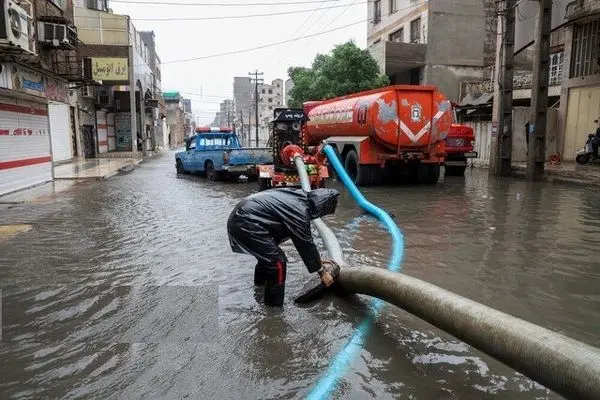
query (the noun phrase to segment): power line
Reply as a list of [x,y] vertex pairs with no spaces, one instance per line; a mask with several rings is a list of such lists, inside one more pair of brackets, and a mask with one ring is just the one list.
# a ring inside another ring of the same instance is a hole
[[[310,19],[321,7],[320,5],[320,7],[316,9],[308,16],[306,18],[298,27],[291,36],[290,39],[294,38],[300,31],[303,27]],[[266,59],[267,60],[271,59],[274,54],[278,53],[281,47],[277,47]]]
[[338,27],[323,31],[319,33],[304,36],[286,40],[263,45],[245,49],[231,51],[198,57],[186,59],[169,61],[163,61],[160,65],[172,64],[203,60],[220,57],[237,54],[245,53],[275,46],[286,43],[294,42],[298,40],[310,38],[340,30],[362,23],[369,21],[369,19],[364,19]]
[[[353,0],[353,2],[345,7],[340,14],[332,20],[321,29],[322,30],[316,33],[318,33],[322,32],[327,26],[329,26],[343,15],[351,6],[356,5],[357,5],[356,0]],[[322,17],[329,12],[327,11],[320,16]],[[310,39],[307,44],[307,45],[312,42],[312,39]],[[319,19],[317,19],[316,23]],[[311,27],[315,25],[313,23],[313,25]]]
[[[314,9],[309,9],[268,13],[258,14],[226,16],[206,17],[194,17],[172,18],[131,18],[132,21],[150,21],[154,22],[189,21],[209,21],[216,20],[239,19],[257,18],[266,17],[286,15],[291,15],[309,12],[320,9],[326,10],[327,9],[335,9],[348,6],[346,3],[341,5],[337,5]],[[104,17],[105,20],[112,20],[122,19],[129,16],[125,15],[115,14],[114,17]],[[76,18],[97,19],[99,18],[96,16],[79,16]],[[369,1],[364,1],[355,5],[365,4]]]
[[249,6],[269,6],[292,5],[302,5],[320,3],[335,3],[343,0],[318,0],[273,2],[269,3],[265,2],[237,3],[187,3],[173,2],[151,1],[146,2],[142,1],[120,0],[111,0],[111,3],[136,4],[161,5],[190,6],[198,6],[205,7],[214,6],[227,7],[234,6],[238,7]]

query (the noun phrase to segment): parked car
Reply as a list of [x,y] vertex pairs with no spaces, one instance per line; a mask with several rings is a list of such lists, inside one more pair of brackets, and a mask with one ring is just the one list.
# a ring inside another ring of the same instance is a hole
[[197,128],[197,133],[186,141],[186,150],[176,153],[175,157],[177,174],[189,173],[198,174],[204,176],[209,180],[216,181],[230,179],[237,179],[242,175],[254,180],[258,177],[258,165],[272,163],[271,148],[243,148],[236,134],[228,128]]

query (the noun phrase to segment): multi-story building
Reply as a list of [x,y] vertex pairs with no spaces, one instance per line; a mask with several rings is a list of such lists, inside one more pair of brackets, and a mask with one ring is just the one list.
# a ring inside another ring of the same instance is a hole
[[[576,150],[584,144],[588,134],[595,130],[594,120],[600,118],[600,2],[587,0],[554,0],[552,14],[552,31],[550,43],[550,60],[548,82],[548,116],[546,136],[546,156],[560,152],[561,160],[574,161]],[[489,155],[488,131],[492,124],[491,106],[494,87],[493,80],[494,73],[491,69],[483,80],[462,82],[460,105],[469,113],[465,120],[472,121],[478,132],[478,146],[485,146],[478,149],[481,154]],[[512,161],[525,161],[527,156],[525,124],[531,117],[530,103],[533,80],[530,64],[528,69],[522,68],[514,71],[514,86],[513,97],[514,101],[513,120]],[[534,34],[538,12],[538,2],[526,2],[518,5],[515,38],[515,52],[532,54],[533,50]],[[490,159],[483,159],[480,164],[487,165]]]
[[70,85],[85,83],[86,79],[83,74],[81,60],[76,56],[79,45],[78,31],[73,22],[73,6],[69,0],[17,0],[0,2],[0,195],[37,184],[53,180],[53,165],[84,154],[78,129],[78,112],[69,90]]
[[156,148],[158,140],[155,136],[159,119],[160,101],[160,61],[155,51],[154,34],[150,32],[139,32],[132,24],[129,16],[113,14],[107,7],[107,2],[103,0],[75,0],[74,15],[80,38],[86,46],[81,46],[78,53],[84,62],[84,75],[99,84],[84,86],[79,94],[78,104],[84,111],[84,116],[80,122],[85,145],[92,147],[91,154],[97,157],[130,157],[142,152]]
[[221,127],[234,128],[235,115],[234,100],[227,99],[220,103],[220,108],[219,115],[220,119],[219,122]]
[[186,123],[184,99],[179,92],[163,92],[163,97],[166,109],[166,119],[168,142],[170,148],[174,148],[183,144],[185,140],[187,131],[186,130]]
[[[258,103],[258,123],[259,129],[258,136],[259,140],[258,147],[265,147],[268,142],[270,133],[269,128],[269,123],[273,117],[273,108],[282,107],[285,103],[283,79],[275,79],[269,84],[259,84],[258,89],[259,100]],[[255,127],[254,129],[252,139],[255,145]],[[251,118],[253,124],[255,124],[255,120]],[[255,111],[252,115],[253,117],[256,113]]]
[[252,101],[255,88],[251,78],[246,76],[244,77],[234,77],[233,90],[235,113],[235,118],[234,120],[236,131],[240,133],[240,137],[243,142],[246,143],[249,136],[249,127],[251,124],[250,115],[254,114]]
[[484,73],[484,66],[494,65],[495,55],[495,0],[434,0],[426,1],[404,0],[375,0],[368,5],[368,47],[370,52],[378,62],[382,72],[389,76],[392,84],[434,84],[453,101],[459,101],[460,83],[464,80],[480,79]]
[[290,98],[290,93],[294,86],[294,84],[291,78],[285,81],[285,87],[284,85],[285,93],[285,105],[288,106],[289,106]]

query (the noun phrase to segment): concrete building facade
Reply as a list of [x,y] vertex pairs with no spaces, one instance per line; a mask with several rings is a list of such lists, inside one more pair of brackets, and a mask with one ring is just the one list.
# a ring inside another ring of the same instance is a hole
[[285,81],[284,89],[285,91],[285,106],[289,106],[290,98],[290,93],[294,86],[294,84],[291,78],[290,78]]
[[74,25],[73,6],[70,1],[31,0],[0,1],[0,195],[53,180],[55,163],[68,161],[83,154],[80,137],[76,104],[70,94],[70,85],[81,85],[85,80],[77,54],[79,44],[78,31]]
[[159,141],[157,134],[160,118],[160,61],[155,50],[154,34],[150,32],[141,32],[136,29],[128,16],[111,13],[105,1],[92,1],[76,0],[74,10],[75,21],[82,41],[86,45],[79,48],[79,55],[83,59],[84,73],[96,84],[84,86],[79,92],[77,102],[85,111],[86,115],[81,124],[85,143],[94,143],[90,156],[103,157],[136,157],[138,153],[156,149]]
[[495,36],[493,23],[495,10],[495,0],[433,0],[425,2],[417,2],[410,0],[375,0],[368,5],[368,49],[380,66],[381,71],[390,77],[392,84],[434,84],[453,101],[459,101],[461,81],[482,78],[485,66],[493,65],[495,57]]
[[235,117],[234,121],[236,132],[238,132],[243,143],[247,144],[249,137],[249,127],[251,124],[251,117],[254,113],[253,103],[252,102],[254,94],[254,85],[250,77],[245,76],[243,77],[234,77],[233,90],[233,98],[235,113]]
[[[588,134],[594,131],[596,126],[594,120],[600,118],[600,3],[587,0],[577,0],[573,1],[555,0],[553,4],[552,32],[550,47],[550,61],[548,97],[549,117],[546,138],[546,156],[559,153],[562,160],[574,161],[576,150],[584,145]],[[476,143],[480,154],[489,154],[489,143],[487,139],[492,125],[491,116],[493,84],[493,70],[489,70],[485,79],[472,82],[463,82],[461,92],[461,106],[467,114],[463,119],[474,126],[477,135]],[[516,27],[515,52],[531,54],[533,47],[533,38],[538,5],[533,2],[519,5]],[[515,107],[530,107],[532,79],[531,64],[528,69],[515,70],[513,99]],[[513,154],[523,154],[525,144],[524,117],[524,113],[517,115],[515,110],[512,120],[520,122],[513,126]],[[486,166],[489,160],[483,158],[480,163]],[[517,157],[512,161],[520,161]]]
[[165,103],[166,113],[166,119],[168,142],[169,148],[174,148],[183,145],[187,136],[185,109],[185,99],[181,96],[179,92],[163,92],[163,98]]

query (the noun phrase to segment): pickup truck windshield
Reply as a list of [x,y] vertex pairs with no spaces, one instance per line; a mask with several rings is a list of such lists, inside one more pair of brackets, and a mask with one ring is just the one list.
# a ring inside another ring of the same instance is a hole
[[239,147],[235,136],[229,135],[228,136],[222,135],[203,135],[198,137],[198,146],[207,149],[216,149],[228,147],[236,148]]

